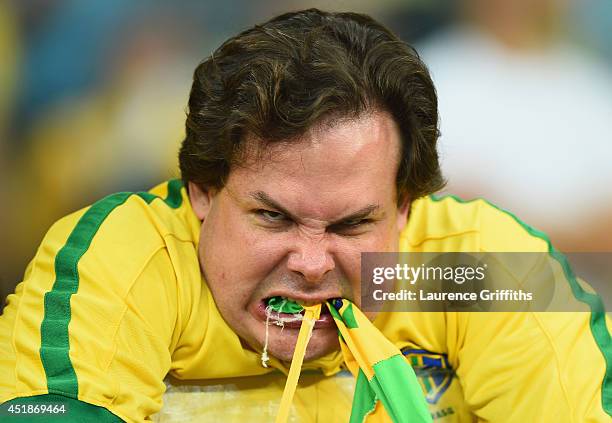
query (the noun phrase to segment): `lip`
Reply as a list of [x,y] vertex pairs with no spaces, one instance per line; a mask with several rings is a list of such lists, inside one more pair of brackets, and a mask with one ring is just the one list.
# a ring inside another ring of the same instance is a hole
[[[302,304],[312,305],[321,303],[321,316],[315,321],[314,329],[323,329],[336,328],[336,325],[332,316],[327,309],[326,302],[328,299],[340,297],[339,295],[323,296],[319,295],[315,296],[299,296],[289,295],[286,293],[272,293],[264,298],[269,298],[273,296],[282,296],[290,298]],[[254,316],[265,324],[267,317],[265,309],[267,308],[263,298],[250,310]],[[300,321],[293,322],[288,322],[284,323],[284,328],[289,329],[300,329],[302,322]],[[280,316],[287,317],[291,317],[291,314],[284,313],[280,313]]]

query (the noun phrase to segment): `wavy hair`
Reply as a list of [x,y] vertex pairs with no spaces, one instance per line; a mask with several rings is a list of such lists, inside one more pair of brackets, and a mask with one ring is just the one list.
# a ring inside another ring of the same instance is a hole
[[440,190],[445,184],[440,170],[436,145],[439,136],[437,98],[434,86],[427,69],[414,49],[401,40],[388,29],[367,15],[352,13],[331,13],[310,9],[281,15],[245,31],[227,40],[195,69],[190,95],[185,137],[178,155],[182,179],[207,188],[222,188],[232,167],[244,160],[246,135],[252,135],[266,143],[294,141],[317,124],[347,118],[357,118],[364,113],[374,110],[384,110],[391,114],[399,126],[402,141],[401,156],[396,178],[398,204]]

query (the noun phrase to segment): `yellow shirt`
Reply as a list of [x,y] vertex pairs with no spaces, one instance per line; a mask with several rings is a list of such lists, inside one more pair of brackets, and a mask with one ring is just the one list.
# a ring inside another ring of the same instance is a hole
[[[262,368],[259,354],[242,347],[241,341],[220,316],[206,283],[202,279],[196,253],[200,223],[194,215],[180,181],[173,180],[145,193],[122,193],[107,197],[88,208],[65,217],[51,227],[0,318],[0,403],[19,404],[65,401],[74,420],[95,416],[96,421],[184,420],[221,421],[272,421],[284,386],[284,365],[272,358],[270,368]],[[435,422],[508,421],[568,422],[609,421],[612,410],[612,348],[605,313],[587,286],[570,277],[567,286],[585,306],[585,313],[382,313],[374,323],[408,358],[420,377]],[[456,199],[428,197],[414,201],[407,226],[402,233],[398,251],[530,251],[557,254],[541,234],[519,222],[516,218],[482,200],[464,203]],[[342,368],[342,355],[337,352],[305,365],[292,408],[293,421],[348,421],[354,380]]]

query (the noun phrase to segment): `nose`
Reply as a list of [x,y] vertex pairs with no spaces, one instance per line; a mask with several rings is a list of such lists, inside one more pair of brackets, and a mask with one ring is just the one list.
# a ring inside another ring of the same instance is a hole
[[307,282],[313,283],[320,282],[327,273],[334,269],[335,265],[333,258],[328,251],[327,242],[323,239],[308,239],[302,241],[296,246],[295,250],[290,253],[287,264],[289,270],[301,274]]

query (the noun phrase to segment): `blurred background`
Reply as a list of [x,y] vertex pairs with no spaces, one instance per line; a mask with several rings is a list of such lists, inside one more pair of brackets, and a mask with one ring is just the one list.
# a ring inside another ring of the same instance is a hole
[[178,176],[176,155],[184,130],[185,111],[193,69],[228,36],[279,13],[308,7],[369,13],[415,46],[430,68],[440,96],[442,165],[449,182],[447,191],[467,198],[482,196],[511,211],[536,228],[546,232],[561,251],[612,251],[612,3],[608,0],[461,0],[243,1],[80,0],[6,0],[0,2],[0,194],[0,302],[14,289],[48,227],[58,218],[115,191],[144,190],[168,178]]

